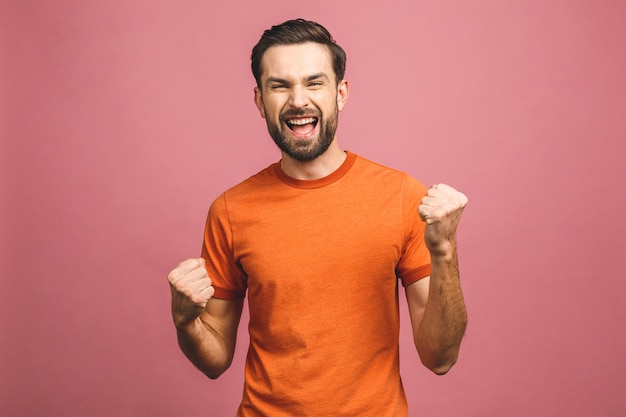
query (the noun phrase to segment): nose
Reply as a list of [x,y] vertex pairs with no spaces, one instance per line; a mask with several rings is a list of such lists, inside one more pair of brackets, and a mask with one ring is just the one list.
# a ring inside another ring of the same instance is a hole
[[306,107],[309,103],[309,99],[306,90],[302,86],[296,85],[291,90],[289,101],[290,106],[297,109]]

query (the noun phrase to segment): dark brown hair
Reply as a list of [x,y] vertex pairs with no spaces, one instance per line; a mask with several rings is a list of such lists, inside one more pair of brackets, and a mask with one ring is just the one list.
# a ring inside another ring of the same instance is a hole
[[251,56],[251,64],[252,72],[256,80],[257,86],[261,87],[261,82],[260,78],[262,72],[261,63],[264,53],[271,47],[279,45],[290,45],[311,42],[318,43],[326,46],[330,51],[337,83],[344,79],[346,60],[346,56],[345,52],[334,40],[328,30],[321,25],[315,22],[302,19],[296,19],[287,21],[279,25],[272,26],[271,29],[265,30],[259,42],[254,46]]

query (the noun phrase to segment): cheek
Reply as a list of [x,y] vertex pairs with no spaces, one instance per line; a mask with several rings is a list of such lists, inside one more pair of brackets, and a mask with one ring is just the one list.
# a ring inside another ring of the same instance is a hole
[[264,111],[266,118],[277,120],[279,120],[280,115],[282,111],[282,107],[279,105],[281,104],[274,101],[269,100],[264,103]]

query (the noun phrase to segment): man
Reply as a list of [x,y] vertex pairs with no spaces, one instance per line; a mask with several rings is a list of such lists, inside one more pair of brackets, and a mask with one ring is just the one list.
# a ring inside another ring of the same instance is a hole
[[209,210],[201,258],[185,260],[168,275],[172,293],[172,310],[180,347],[193,364],[211,378],[218,378],[232,361],[244,297],[248,292],[250,344],[246,361],[244,390],[237,416],[407,416],[407,404],[399,373],[399,345],[398,278],[405,288],[416,348],[424,365],[437,374],[445,374],[456,361],[467,320],[457,264],[455,231],[468,198],[448,185],[439,184],[428,189],[409,176],[341,150],[335,136],[338,115],[348,100],[349,86],[344,78],[345,54],[322,25],[295,19],[267,30],[252,52],[252,68],[256,81],[254,101],[282,155],[281,160],[219,196]]

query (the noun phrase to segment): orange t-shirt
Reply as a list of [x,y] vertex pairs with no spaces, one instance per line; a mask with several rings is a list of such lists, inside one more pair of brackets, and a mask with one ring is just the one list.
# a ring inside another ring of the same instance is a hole
[[387,168],[348,152],[346,160],[340,168],[325,178],[309,181],[295,180],[285,175],[278,164],[274,164],[222,194],[212,205],[208,217],[202,252],[218,298],[231,299],[248,295],[250,344],[245,367],[244,394],[237,416],[406,416],[408,411],[399,371],[399,346],[398,277],[405,287],[430,274],[430,257],[423,241],[424,225],[416,210],[427,189],[420,183],[404,173]]

